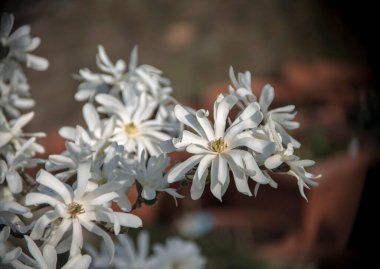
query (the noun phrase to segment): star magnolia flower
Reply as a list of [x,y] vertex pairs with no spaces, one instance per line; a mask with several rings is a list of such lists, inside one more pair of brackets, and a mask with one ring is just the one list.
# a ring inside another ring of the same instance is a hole
[[304,167],[312,166],[316,163],[311,160],[302,160],[297,156],[293,155],[294,153],[294,144],[288,143],[287,147],[288,148],[284,149],[281,136],[276,130],[274,126],[274,121],[269,117],[266,125],[264,129],[267,133],[271,141],[275,142],[276,146],[276,149],[273,155],[268,157],[265,161],[264,164],[266,168],[273,171],[277,173],[285,173],[297,178],[300,193],[303,198],[307,200],[306,196],[304,192],[304,188],[311,188],[308,186],[318,186],[318,183],[313,180],[321,177],[321,175],[314,175],[305,171]]
[[16,194],[21,192],[23,188],[23,183],[22,177],[19,172],[26,168],[32,168],[43,162],[43,160],[30,158],[30,154],[28,154],[28,150],[32,147],[35,142],[34,136],[27,141],[14,153],[11,151],[7,151],[2,154],[6,156],[4,156],[4,160],[0,160],[0,185],[6,180],[6,181],[11,192]]
[[243,149],[247,148],[255,152],[261,153],[272,152],[274,148],[273,142],[258,139],[252,136],[249,130],[258,126],[262,120],[262,116],[257,103],[250,103],[226,130],[227,117],[231,108],[237,103],[238,99],[232,95],[224,97],[220,95],[214,105],[214,129],[208,119],[208,112],[204,110],[198,110],[195,116],[178,104],[175,108],[175,114],[179,121],[191,128],[194,132],[184,130],[181,137],[173,140],[174,147],[178,149],[185,148],[187,152],[194,154],[190,158],[174,167],[168,174],[168,182],[171,183],[182,179],[188,171],[198,164],[193,180],[191,190],[191,195],[193,199],[198,199],[203,192],[208,174],[208,169],[211,165],[211,193],[220,200],[224,194],[229,184],[230,179],[229,172],[229,168],[232,171],[237,189],[241,192],[247,195],[252,195],[248,186],[247,175],[263,185],[270,181],[264,175],[258,166],[252,154],[248,151]]
[[[24,236],[30,253],[34,259],[23,259],[28,261],[24,262],[26,263],[21,262],[21,259],[17,261],[12,264],[15,269],[55,269],[57,264],[57,253],[55,249],[52,245],[45,245],[42,252],[35,243],[29,236]],[[89,268],[91,261],[91,257],[88,255],[82,255],[79,253],[74,256],[69,258],[68,262],[60,269],[85,269]]]
[[9,226],[14,230],[19,232],[24,233],[30,229],[30,227],[25,225],[21,220],[19,216],[26,218],[31,218],[33,215],[29,208],[23,206],[15,199],[13,195],[7,187],[1,185],[0,190],[0,224],[4,226],[4,224]]
[[[4,146],[10,142],[15,148],[17,151],[26,141],[25,137],[43,137],[46,135],[43,133],[23,133],[21,129],[30,122],[34,116],[34,112],[30,112],[23,115],[16,119],[12,120],[8,123],[4,117],[0,118],[0,148]],[[29,149],[39,153],[44,153],[44,148],[40,145],[36,143],[32,143],[29,147]]]
[[0,62],[6,58],[15,59],[22,62],[26,62],[27,67],[37,70],[44,70],[48,68],[49,62],[45,59],[41,57],[30,54],[29,52],[37,48],[40,43],[40,39],[36,37],[32,38],[30,35],[30,27],[26,25],[19,28],[11,34],[11,30],[13,26],[14,20],[13,15],[9,14],[3,13],[1,17],[0,30]]
[[47,204],[54,208],[44,213],[36,222],[31,234],[31,238],[36,239],[40,239],[48,225],[58,219],[60,224],[54,224],[53,230],[46,243],[56,246],[61,240],[66,232],[72,229],[72,236],[70,252],[71,256],[76,255],[75,251],[82,248],[83,242],[82,227],[93,233],[97,234],[103,238],[112,259],[114,252],[114,246],[111,238],[105,231],[95,224],[95,222],[105,222],[113,225],[114,233],[118,234],[120,230],[120,226],[133,227],[140,227],[142,223],[140,218],[134,215],[125,213],[115,212],[110,208],[110,202],[118,196],[115,190],[119,188],[119,184],[111,183],[96,187],[94,183],[89,182],[90,172],[90,163],[81,163],[78,168],[77,184],[74,190],[46,171],[41,170],[37,177],[37,182],[46,187],[51,189],[55,193],[30,193],[26,196],[25,205],[32,205]]
[[96,100],[100,105],[99,110],[110,115],[116,115],[118,118],[116,122],[116,126],[114,132],[113,140],[124,146],[125,150],[129,153],[138,153],[145,149],[151,155],[158,155],[162,152],[160,146],[160,142],[168,139],[171,137],[166,133],[166,129],[170,127],[166,123],[153,118],[158,103],[149,101],[147,95],[143,93],[138,99],[126,100],[125,104],[113,96],[105,94],[100,94],[96,96]]
[[146,160],[146,156],[145,152],[141,152],[138,164],[134,169],[137,182],[141,185],[142,189],[141,196],[146,200],[154,200],[156,197],[156,192],[158,191],[165,192],[171,195],[175,198],[183,198],[183,196],[177,193],[175,189],[169,188],[166,176],[163,175],[163,172],[167,167],[169,165],[170,159],[163,154],[157,156],[153,156]]
[[[294,129],[299,128],[299,122],[293,121],[296,115],[296,112],[294,112],[295,107],[294,105],[290,105],[270,110],[269,111],[269,107],[273,100],[275,95],[274,90],[272,86],[267,83],[262,90],[259,101],[261,111],[264,117],[264,124],[270,116],[274,122],[276,130],[281,134],[282,139],[285,144],[292,143],[296,148],[300,148],[300,143],[288,134],[285,130],[286,129],[290,130]],[[232,66],[230,69],[230,78],[233,85],[229,87],[229,92],[238,98],[240,107],[243,108],[253,102],[256,102],[257,98],[252,91],[251,78],[251,74],[248,70],[244,73],[238,73],[238,79],[236,79]]]
[[1,71],[0,74],[0,110],[3,110],[6,115],[13,119],[17,118],[21,115],[20,110],[29,109],[33,107],[35,103],[33,99],[29,98],[29,86],[27,83],[25,75],[19,70],[14,70],[10,79],[8,83],[6,83],[7,79],[1,76]]
[[115,126],[115,121],[114,117],[107,119],[101,120],[99,115],[95,108],[92,104],[88,103],[83,106],[83,116],[87,125],[87,129],[82,128],[84,127],[78,126],[76,128],[70,127],[63,127],[59,130],[59,134],[65,139],[79,143],[79,140],[88,145],[96,152],[103,149],[108,140],[112,136]]
[[147,232],[143,231],[139,233],[137,240],[137,248],[135,248],[134,244],[129,236],[123,235],[118,236],[118,243],[116,249],[116,253],[114,263],[115,268],[120,269],[151,269],[156,268],[151,266],[151,259],[152,258],[148,257],[149,253],[149,236]]
[[188,241],[184,241],[178,238],[171,238],[166,241],[166,245],[160,245],[158,244],[153,247],[154,251],[154,255],[152,259],[153,268],[160,269],[169,269],[173,268],[180,269],[199,269],[204,268],[206,262],[205,258],[200,255],[200,251],[196,244],[192,242]]
[[122,60],[118,60],[114,65],[111,61],[105,51],[104,46],[98,45],[98,53],[96,57],[97,66],[105,73],[94,73],[86,68],[80,70],[78,78],[85,81],[78,86],[78,91],[75,95],[75,99],[79,101],[85,101],[87,100],[92,101],[96,94],[101,93],[110,93],[108,92],[116,93],[120,93],[120,83],[125,79],[126,73],[126,63]]

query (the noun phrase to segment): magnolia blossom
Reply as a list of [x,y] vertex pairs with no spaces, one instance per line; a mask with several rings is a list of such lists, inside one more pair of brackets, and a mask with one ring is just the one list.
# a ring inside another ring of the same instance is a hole
[[[23,115],[18,118],[11,120],[8,123],[4,117],[0,118],[0,149],[7,144],[10,143],[14,146],[16,150],[20,149],[25,142],[27,142],[25,138],[34,137],[43,137],[46,135],[42,132],[34,133],[23,133],[22,128],[30,122],[34,116],[34,112],[30,112]],[[38,144],[34,142],[29,146],[29,150],[40,153],[44,153],[44,148]]]
[[104,46],[98,45],[98,53],[96,56],[96,63],[100,70],[105,73],[94,73],[86,68],[80,70],[78,78],[84,81],[78,86],[78,91],[75,95],[75,99],[79,101],[92,101],[96,94],[101,93],[111,93],[116,94],[120,92],[120,83],[125,79],[126,73],[126,63],[122,60],[118,60],[114,65],[111,61],[105,51]]
[[30,98],[29,90],[29,86],[26,79],[25,75],[20,70],[16,69],[11,75],[10,79],[4,78],[0,71],[0,110],[3,110],[6,115],[11,119],[19,117],[21,114],[20,110],[24,110],[32,108],[35,104],[34,100]]
[[187,110],[178,104],[175,108],[175,114],[179,121],[191,128],[194,132],[184,130],[181,137],[172,140],[174,147],[178,149],[185,148],[187,152],[194,154],[190,158],[174,167],[169,173],[168,178],[169,183],[180,180],[196,165],[198,165],[192,181],[191,193],[192,199],[198,199],[203,192],[208,174],[208,169],[211,165],[211,193],[220,200],[224,194],[229,184],[230,179],[229,170],[232,171],[237,189],[241,192],[247,195],[252,195],[248,185],[247,176],[252,177],[257,183],[265,184],[269,182],[258,166],[251,152],[246,150],[246,148],[258,153],[263,153],[272,152],[274,148],[274,144],[272,142],[255,138],[249,130],[258,126],[262,120],[262,114],[257,103],[252,103],[246,107],[236,119],[226,129],[227,117],[232,107],[237,103],[238,99],[232,95],[224,97],[220,95],[214,105],[214,128],[211,124],[207,117],[209,112],[202,110],[198,110],[194,116]]
[[25,218],[29,218],[30,219],[33,215],[28,207],[24,206],[17,201],[12,193],[7,186],[0,186],[0,225],[5,225],[9,226],[13,230],[22,233],[26,232],[30,229],[33,224],[29,225],[25,225],[20,218],[21,216]]
[[40,43],[40,39],[37,37],[31,37],[30,34],[31,28],[27,25],[23,26],[19,28],[11,34],[11,32],[14,22],[14,18],[12,14],[3,13],[1,17],[0,30],[0,63],[8,59],[11,60],[15,59],[16,61],[26,62],[27,67],[37,70],[44,70],[48,68],[49,62],[45,59],[41,57],[30,54],[29,52],[32,51],[38,47]]
[[153,269],[151,259],[149,256],[149,236],[147,232],[140,232],[137,239],[137,247],[135,247],[132,241],[129,236],[124,235],[118,236],[118,244],[116,248],[116,253],[114,263],[113,263],[116,269]]
[[113,134],[115,126],[115,118],[111,117],[108,119],[101,119],[95,107],[92,104],[88,103],[83,106],[83,116],[85,121],[87,125],[87,130],[80,126],[75,127],[77,128],[69,127],[63,127],[58,131],[62,137],[66,139],[77,143],[81,142],[89,146],[92,150],[96,152],[100,150],[104,149],[105,145]]
[[6,180],[8,186],[11,192],[16,194],[21,192],[23,188],[23,181],[20,172],[22,170],[25,168],[32,168],[43,162],[42,160],[38,159],[33,159],[30,157],[33,153],[28,152],[35,143],[35,138],[33,137],[27,141],[15,152],[9,149],[2,152],[4,156],[4,160],[0,160],[0,185]]
[[160,142],[170,138],[166,130],[170,128],[170,124],[161,121],[154,118],[154,114],[157,107],[157,103],[148,100],[148,96],[143,93],[140,97],[130,100],[124,100],[125,103],[110,95],[104,94],[97,95],[96,100],[100,105],[99,110],[104,113],[117,116],[116,124],[114,132],[113,140],[124,146],[125,150],[130,153],[138,153],[145,149],[150,155],[157,155],[161,153]]
[[94,222],[103,222],[112,224],[114,233],[118,234],[120,230],[120,226],[133,227],[140,227],[142,224],[141,220],[135,215],[113,211],[110,206],[110,202],[119,196],[115,191],[120,185],[115,183],[110,183],[97,187],[89,182],[90,172],[90,163],[81,163],[78,168],[77,184],[75,190],[63,183],[58,179],[49,173],[43,170],[40,171],[36,181],[45,187],[49,188],[54,192],[38,193],[29,193],[26,197],[25,205],[33,205],[46,204],[50,205],[53,209],[47,211],[39,218],[35,224],[31,234],[31,238],[36,239],[42,238],[44,232],[49,224],[53,224],[52,230],[46,241],[46,243],[56,247],[66,232],[72,229],[72,237],[70,249],[70,256],[76,255],[78,249],[81,249],[83,245],[82,227],[91,232],[103,238],[112,259],[114,252],[114,246],[111,237]]
[[170,269],[174,268],[179,269],[200,269],[204,268],[206,262],[205,258],[200,255],[199,249],[195,243],[188,241],[184,241],[178,238],[172,238],[167,240],[165,245],[158,244],[153,247],[154,251],[154,255],[152,259],[152,268],[159,269]]
[[[275,96],[274,89],[271,85],[267,84],[263,88],[259,100],[260,109],[263,114],[264,125],[268,118],[271,117],[274,122],[277,132],[279,132],[285,145],[291,142],[296,148],[300,148],[300,143],[288,134],[285,129],[292,130],[299,127],[299,123],[294,120],[296,114],[294,105],[289,105],[270,110],[269,108]],[[238,73],[238,79],[236,78],[232,66],[230,69],[230,78],[233,86],[229,86],[230,93],[238,98],[240,107],[243,108],[253,102],[258,101],[252,90],[251,79],[251,74],[248,70],[244,73]]]
[[134,167],[135,177],[137,181],[140,185],[142,189],[141,194],[142,198],[146,200],[154,200],[156,197],[156,192],[158,191],[165,192],[171,195],[175,198],[182,198],[183,196],[177,193],[175,189],[169,188],[166,176],[164,176],[163,172],[167,167],[169,165],[170,159],[163,154],[157,156],[153,156],[146,160],[146,156],[145,152],[141,152],[139,159],[136,166]]
[[282,137],[276,130],[274,126],[275,124],[270,116],[265,127],[265,130],[268,136],[271,141],[275,142],[276,148],[274,154],[267,158],[264,163],[265,167],[268,169],[278,173],[285,173],[290,175],[296,177],[298,182],[299,190],[303,198],[307,200],[306,196],[304,192],[304,188],[311,188],[308,186],[318,186],[318,183],[313,180],[321,177],[321,175],[314,175],[305,171],[304,167],[312,166],[316,163],[311,160],[302,160],[297,156],[294,155],[294,145],[288,142],[287,148],[283,148]]

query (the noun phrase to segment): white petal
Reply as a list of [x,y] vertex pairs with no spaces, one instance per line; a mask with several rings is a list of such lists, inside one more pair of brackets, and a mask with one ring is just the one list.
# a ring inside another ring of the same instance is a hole
[[36,240],[40,239],[43,235],[46,228],[49,224],[58,218],[58,215],[52,210],[50,210],[40,217],[35,223],[32,231],[30,235],[31,238],[35,240]]
[[267,112],[269,107],[272,102],[274,98],[274,90],[272,86],[268,84],[266,84],[262,90],[259,102],[261,109],[263,112]]
[[88,269],[90,265],[92,260],[90,256],[88,255],[78,255],[69,259],[69,261],[60,269]]
[[219,158],[215,158],[212,160],[211,169],[211,183],[210,185],[211,191],[214,196],[215,197],[221,201],[222,201],[222,196],[221,185],[218,180],[219,162]]
[[89,231],[98,235],[102,237],[105,243],[106,248],[110,255],[109,264],[111,263],[115,252],[115,249],[114,244],[111,238],[107,233],[92,222],[88,221],[80,220],[80,223]]
[[264,164],[266,168],[270,169],[274,169],[281,165],[283,162],[281,155],[277,154],[274,155],[269,157],[265,160]]
[[218,158],[219,158],[218,171],[218,180],[221,185],[223,185],[225,184],[227,179],[229,175],[228,164],[227,166],[227,161],[223,156],[219,155]]
[[117,217],[119,221],[121,226],[129,227],[134,228],[138,228],[143,226],[142,221],[138,216],[129,213],[115,212],[114,213],[116,217]]
[[144,186],[144,187],[141,194],[142,194],[142,197],[147,200],[153,200],[156,196],[156,190],[153,188],[146,186]]
[[34,112],[30,112],[28,113],[23,115],[18,118],[12,128],[12,131],[18,131],[20,130],[31,121],[34,116]]
[[39,268],[44,269],[49,269],[47,266],[47,265],[44,258],[43,257],[41,252],[35,243],[29,236],[25,236],[25,239],[27,243],[28,249],[29,251],[37,262],[39,266]]
[[227,117],[232,107],[236,104],[238,100],[235,96],[230,95],[225,97],[218,103],[216,107],[217,107],[216,112],[214,111],[215,118],[214,119],[215,133],[215,137],[220,138],[224,136],[224,134],[226,122]]
[[183,162],[178,164],[171,169],[167,177],[168,183],[172,183],[179,180],[183,179],[186,173],[198,163],[203,157],[204,156],[199,155],[195,155],[193,156],[192,156]]
[[57,258],[57,253],[54,247],[50,245],[45,245],[43,249],[43,256],[45,261],[47,265],[47,268],[56,268]]
[[77,135],[77,131],[76,128],[70,127],[63,127],[59,129],[59,132],[60,136],[68,140],[75,141]]
[[3,256],[1,260],[1,264],[6,264],[11,262],[15,260],[21,255],[22,251],[23,250],[19,247],[18,247],[8,252]]
[[90,176],[91,162],[80,162],[78,165],[77,185],[77,187],[75,193],[75,197],[76,199],[80,199],[83,195],[86,189]]
[[26,196],[25,201],[25,205],[29,206],[31,205],[48,204],[53,207],[54,207],[59,203],[63,203],[51,196],[45,194],[39,193],[28,193]]
[[73,219],[72,223],[73,227],[72,241],[71,244],[70,253],[70,257],[71,257],[81,253],[80,252],[76,252],[83,248],[83,237],[81,225],[78,219]]
[[22,181],[22,179],[18,172],[14,170],[10,171],[6,174],[6,179],[8,184],[9,190],[13,193],[17,194],[21,192],[23,188]]
[[65,185],[58,179],[56,177],[49,173],[44,170],[40,170],[37,176],[37,182],[53,190],[62,197],[65,203],[68,204],[72,202],[72,195]]
[[61,224],[55,229],[53,234],[52,235],[48,240],[48,244],[54,245],[55,247],[62,238],[66,232],[70,227],[72,223],[71,219],[63,218]]
[[176,117],[179,121],[195,130],[200,136],[205,138],[207,137],[197,120],[195,116],[192,114],[186,109],[180,105],[176,105],[174,108],[174,112]]
[[45,58],[30,54],[27,54],[26,57],[26,66],[35,70],[41,71],[46,70],[49,66],[49,61],[46,59]]
[[202,109],[196,112],[196,117],[201,127],[203,128],[204,132],[205,133],[208,140],[211,141],[215,139],[215,136],[213,128],[208,118],[209,112]]

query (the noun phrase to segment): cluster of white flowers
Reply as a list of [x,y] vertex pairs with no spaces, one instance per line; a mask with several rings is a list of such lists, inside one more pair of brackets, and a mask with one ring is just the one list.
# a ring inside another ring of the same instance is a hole
[[153,244],[153,252],[150,256],[149,241],[149,236],[147,232],[141,231],[137,238],[137,246],[135,247],[131,238],[127,235],[120,235],[117,242],[114,260],[109,264],[107,260],[107,256],[105,248],[103,247],[98,251],[91,246],[87,249],[93,258],[93,262],[90,267],[92,269],[103,269],[105,268],[116,269],[173,269],[171,268],[182,269],[203,269],[207,259],[201,256],[198,246],[193,241],[185,241],[179,238],[168,238],[164,244]]
[[[170,81],[162,76],[162,71],[149,65],[138,65],[137,46],[132,51],[128,65],[122,59],[112,63],[101,45],[95,60],[102,73],[95,73],[87,69],[81,69],[77,78],[81,80],[75,100],[84,101],[83,116],[87,126],[63,127],[58,131],[66,142],[66,150],[60,154],[49,155],[46,161],[34,158],[36,153],[42,153],[45,149],[35,141],[44,133],[24,133],[22,129],[34,116],[33,112],[22,114],[35,105],[29,94],[29,87],[20,63],[25,62],[27,66],[41,71],[48,67],[48,61],[28,53],[40,44],[40,39],[30,37],[30,26],[22,26],[11,34],[13,15],[2,14],[0,28],[0,264],[14,268],[57,268],[57,254],[68,253],[68,259],[62,268],[108,268],[113,260],[114,268],[126,268],[124,257],[126,249],[129,264],[127,268],[202,268],[204,261],[195,245],[175,239],[169,240],[165,246],[154,246],[154,256],[148,257],[147,234],[141,234],[139,238],[139,254],[134,250],[128,237],[123,237],[124,227],[137,228],[142,226],[142,220],[131,212],[143,204],[152,205],[158,200],[157,196],[164,192],[176,199],[183,197],[171,183],[183,180],[192,180],[191,195],[192,199],[199,199],[208,183],[214,196],[221,200],[228,187],[231,173],[238,190],[243,194],[252,195],[249,185],[249,177],[258,183],[254,193],[264,183],[276,188],[277,184],[271,177],[270,173],[286,173],[297,178],[301,195],[306,198],[303,188],[317,185],[314,179],[318,177],[305,171],[304,167],[314,164],[312,160],[301,160],[292,152],[301,145],[285,131],[300,126],[295,120],[294,105],[268,110],[274,98],[274,89],[269,85],[265,86],[258,101],[252,90],[250,72],[239,73],[237,79],[231,67],[231,81],[230,92],[218,97],[214,105],[214,124],[208,118],[209,112],[203,109],[196,111],[181,104],[171,96]],[[107,259],[102,259],[84,238],[84,231],[100,236],[104,242],[102,252],[107,252]],[[170,169],[170,159],[166,154],[178,150],[185,150],[193,156]],[[22,237],[29,250],[29,256],[11,238]],[[41,165],[45,165],[34,178],[26,169]],[[136,201],[129,201],[128,193],[134,188],[138,194]],[[118,235],[119,243],[115,246],[112,235]]]

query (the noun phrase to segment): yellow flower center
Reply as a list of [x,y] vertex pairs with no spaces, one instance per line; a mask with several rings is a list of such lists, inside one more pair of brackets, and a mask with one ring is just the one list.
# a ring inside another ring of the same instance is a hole
[[222,138],[220,138],[211,142],[210,143],[210,149],[215,152],[220,153],[224,152],[224,151],[227,147],[227,145]]
[[76,218],[77,216],[77,215],[85,213],[85,211],[82,205],[75,202],[73,202],[69,204],[67,208],[68,213],[71,215],[71,218]]
[[98,180],[97,181],[98,186],[99,186],[103,185],[107,183],[107,179],[106,178],[102,178]]
[[126,125],[125,126],[125,132],[131,137],[136,137],[138,133],[138,130],[136,126],[132,121],[131,123],[130,123]]

